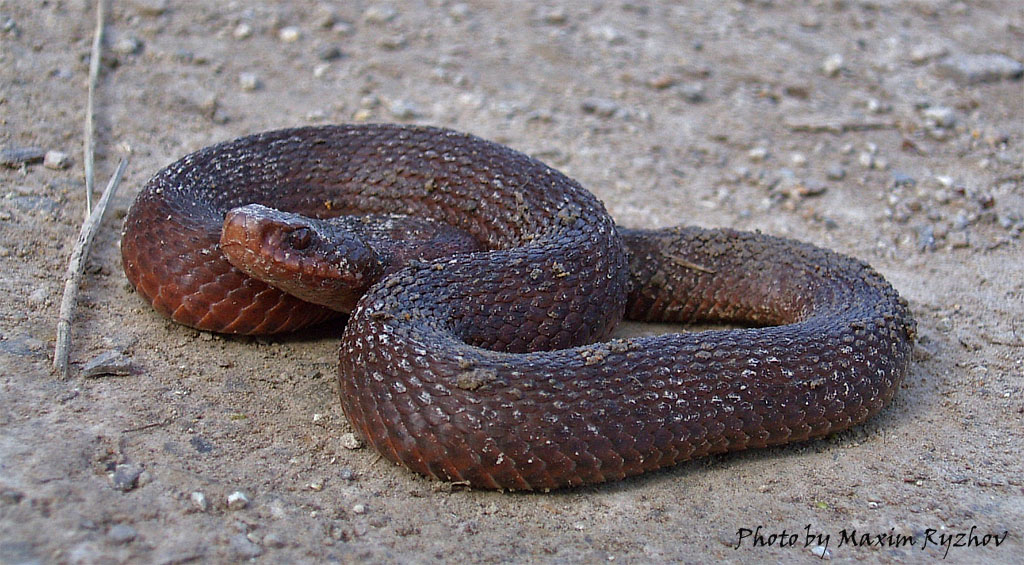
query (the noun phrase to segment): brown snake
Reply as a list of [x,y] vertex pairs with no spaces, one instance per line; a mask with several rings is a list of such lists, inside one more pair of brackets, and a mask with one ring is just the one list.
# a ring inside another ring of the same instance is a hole
[[[293,330],[335,315],[248,276],[226,260],[221,246],[249,253],[236,239],[262,238],[282,264],[324,271],[304,258],[320,233],[292,225],[268,230],[229,209],[256,203],[313,217],[397,214],[448,225],[470,235],[470,245],[424,258],[414,253],[387,269],[387,253],[351,234],[330,261],[367,274],[345,325],[340,348],[339,380],[343,410],[358,434],[388,458],[427,476],[489,488],[542,489],[615,480],[709,454],[818,438],[863,422],[888,403],[908,369],[915,326],[905,302],[881,276],[862,262],[800,242],[726,229],[676,228],[651,232],[618,228],[597,199],[571,179],[525,155],[466,134],[424,127],[352,125],[270,131],[201,149],[157,173],[138,196],[126,219],[122,243],[124,270],[133,285],[161,314],[198,329],[231,333],[269,333]],[[603,341],[623,316],[640,321],[737,323],[755,327]],[[423,248],[435,248],[429,225]]]

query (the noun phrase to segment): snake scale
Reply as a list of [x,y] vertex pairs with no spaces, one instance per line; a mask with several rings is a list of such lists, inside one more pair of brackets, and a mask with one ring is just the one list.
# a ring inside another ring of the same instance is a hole
[[[788,443],[824,436],[865,421],[888,403],[907,371],[916,327],[905,302],[883,278],[863,262],[807,244],[757,233],[688,227],[652,231],[618,228],[598,200],[572,179],[517,151],[473,136],[444,129],[381,124],[308,127],[257,134],[198,150],[157,173],[139,194],[126,218],[122,242],[123,266],[132,285],[158,311],[183,324],[207,331],[250,334],[291,331],[338,315],[329,308],[303,301],[243,272],[225,258],[230,221],[234,208],[257,204],[322,219],[340,216],[418,217],[468,235],[474,248],[405,258],[382,274],[377,265],[349,305],[340,344],[339,378],[342,408],[357,433],[384,456],[426,476],[485,488],[548,489],[620,479],[709,454]],[[744,328],[606,340],[622,316],[638,321],[736,323]],[[255,236],[285,249],[270,252],[285,263],[309,268],[310,230],[292,226],[272,237],[256,229]],[[361,252],[374,261],[374,247],[362,245],[357,234],[329,259],[349,268]],[[236,223],[242,239],[251,223],[244,217]]]

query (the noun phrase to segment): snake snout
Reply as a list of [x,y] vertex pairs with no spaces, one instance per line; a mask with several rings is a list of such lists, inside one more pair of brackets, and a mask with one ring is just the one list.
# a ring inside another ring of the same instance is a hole
[[256,204],[230,209],[225,215],[221,238],[221,249],[231,264],[248,275],[303,300],[348,313],[369,286],[379,278],[381,268],[375,254],[358,235],[328,220],[321,220]]

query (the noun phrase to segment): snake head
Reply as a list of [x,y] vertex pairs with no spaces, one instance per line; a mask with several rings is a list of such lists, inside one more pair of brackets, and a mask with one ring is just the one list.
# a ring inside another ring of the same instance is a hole
[[252,277],[308,302],[319,304],[340,312],[348,313],[369,287],[383,276],[384,267],[377,253],[357,234],[336,222],[308,217],[255,204],[230,209],[225,216],[220,241],[222,252],[232,265]]

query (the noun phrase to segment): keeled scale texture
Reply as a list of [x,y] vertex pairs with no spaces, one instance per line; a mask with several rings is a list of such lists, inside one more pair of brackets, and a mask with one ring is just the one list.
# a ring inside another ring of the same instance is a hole
[[[505,147],[452,131],[403,126],[333,126],[269,132],[200,150],[158,173],[141,193],[126,221],[122,248],[126,273],[139,292],[172,319],[204,330],[246,333],[285,331],[322,319],[326,314],[242,275],[223,260],[216,246],[225,210],[254,202],[319,217],[348,213],[399,213],[434,218],[468,231],[492,250],[415,264],[384,279],[361,299],[345,327],[340,350],[339,374],[344,412],[361,435],[385,456],[423,474],[482,487],[524,489],[551,488],[617,479],[706,454],[797,441],[844,429],[873,415],[890,399],[906,371],[915,326],[905,305],[883,278],[862,263],[798,242],[727,230],[680,229],[649,232],[618,230],[595,197],[558,172]],[[626,310],[636,319],[675,321],[717,320],[779,325],[756,329],[677,334],[583,345],[605,337]]]

